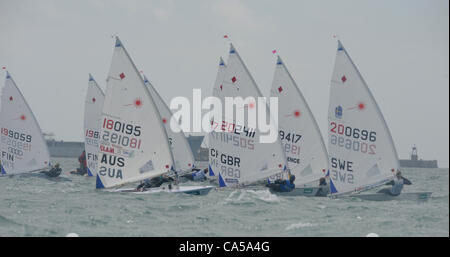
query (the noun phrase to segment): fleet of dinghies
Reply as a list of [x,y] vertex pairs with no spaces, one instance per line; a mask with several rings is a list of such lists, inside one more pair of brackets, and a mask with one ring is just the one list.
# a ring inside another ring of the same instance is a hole
[[[403,193],[400,198],[379,193],[371,194],[359,194],[365,191],[385,184],[394,179],[394,174],[400,167],[394,143],[382,113],[368,87],[340,41],[338,47],[331,81],[328,117],[328,152],[315,119],[299,88],[281,58],[277,57],[270,95],[278,99],[278,120],[274,120],[274,116],[257,85],[234,46],[231,43],[227,65],[221,57],[212,95],[225,106],[228,99],[241,99],[231,113],[222,108],[219,114],[211,112],[210,120],[211,130],[205,138],[209,149],[209,179],[215,181],[221,188],[237,188],[267,184],[295,175],[297,187],[290,195],[301,195],[314,196],[318,188],[310,184],[327,177],[331,197],[352,196],[367,200],[416,199],[427,199],[431,192]],[[168,185],[139,191],[128,185],[164,175],[171,175],[177,179],[178,175],[193,172],[195,159],[184,133],[167,105],[145,75],[141,76],[121,41],[115,36],[114,51],[104,93],[90,74],[85,102],[84,123],[85,149],[88,175],[96,178],[96,188],[116,192],[143,194],[165,192],[204,195],[215,187],[207,185]],[[51,168],[48,149],[39,126],[32,112],[8,71],[2,92],[0,116],[1,134],[1,175],[9,175],[45,171]],[[270,129],[277,131],[276,141],[266,143],[259,139],[266,133],[248,119],[234,114],[240,111],[249,114],[257,111],[266,110],[262,116],[269,122]],[[177,133],[170,127],[178,127]]]

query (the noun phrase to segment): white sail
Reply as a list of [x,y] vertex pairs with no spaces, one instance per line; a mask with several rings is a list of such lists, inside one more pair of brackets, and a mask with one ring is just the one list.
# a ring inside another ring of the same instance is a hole
[[280,57],[278,55],[271,91],[271,97],[278,97],[278,117],[279,135],[284,148],[287,159],[287,165],[291,173],[296,176],[296,185],[309,183],[325,176],[328,169],[328,156],[324,142],[318,126],[310,109],[301,92]]
[[1,174],[17,174],[44,170],[50,168],[50,158],[46,142],[44,138],[41,130],[34,115],[14,81],[7,71],[5,85],[2,91],[1,102],[0,120],[1,130],[1,167],[2,165]]
[[[286,164],[286,158],[281,143],[278,139],[273,143],[260,143],[261,130],[256,127],[248,127],[248,123],[244,120],[244,124],[240,124],[232,117],[226,117],[224,112],[222,120],[214,119],[212,123],[213,129],[220,128],[225,128],[218,132],[214,131],[210,133],[209,143],[210,149],[209,159],[210,167],[213,173],[219,176],[219,186],[227,186],[246,185],[269,177],[276,174],[280,174],[285,168]],[[221,82],[213,91],[213,95],[222,99],[222,106],[226,106],[223,100],[226,97],[241,97],[245,99],[248,97],[253,97],[255,102],[246,103],[244,108],[247,112],[248,109],[257,108],[257,97],[263,97],[255,82],[248,71],[234,47],[231,45],[228,63],[225,69],[225,75],[219,66],[218,78],[223,75]],[[260,108],[266,108],[266,118],[271,119],[270,113],[266,105]],[[274,125],[272,130],[277,131]]]
[[115,48],[107,81],[104,104],[102,112],[99,157],[96,188],[107,188],[146,179],[163,174],[169,171],[173,165],[173,159],[165,130],[161,122],[161,118],[152,98],[142,78],[120,40],[116,38]]
[[346,51],[339,40],[334,70],[331,81],[328,120],[328,137],[330,168],[330,185],[332,194],[339,194],[362,190],[385,183],[393,178],[393,171],[399,167],[397,153],[391,135],[381,112],[367,85]]
[[171,128],[171,118],[174,119],[171,111],[164,101],[153,86],[146,77],[144,74],[144,82],[148,89],[153,99],[161,117],[165,130],[167,134],[174,160],[174,170],[180,172],[184,172],[191,171],[194,166],[195,160],[192,151],[188,142],[183,132],[179,126],[177,121],[173,120],[173,126],[178,127],[180,132],[174,132]]
[[104,100],[105,96],[102,90],[98,85],[90,73],[89,75],[88,90],[86,96],[85,102],[84,121],[84,127],[85,147],[87,167],[87,172],[88,176],[96,176],[97,172],[98,157],[99,141],[100,137],[101,117],[103,105]]
[[[217,132],[212,131],[205,136],[203,140],[202,145],[204,142],[208,149],[208,159],[209,161],[208,166],[209,172],[208,176],[212,177],[219,176],[213,171],[218,169],[219,165],[216,160],[215,156],[211,155],[211,149],[215,149],[215,145],[212,138]],[[222,83],[226,75],[225,71],[227,66],[221,56],[220,58],[218,71],[215,82],[213,88],[213,96],[220,98],[223,106],[224,101],[224,97],[219,93],[223,88]],[[214,122],[214,117],[211,115],[209,118],[211,122],[212,126]],[[219,142],[216,143],[220,144]]]

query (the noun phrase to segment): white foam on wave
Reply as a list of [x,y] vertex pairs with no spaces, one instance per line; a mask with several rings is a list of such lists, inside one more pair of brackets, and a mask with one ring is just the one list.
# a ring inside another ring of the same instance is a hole
[[241,192],[238,198],[237,197],[237,201],[242,201],[245,195],[246,195],[245,191],[241,191]]
[[285,228],[286,231],[294,229],[297,229],[307,227],[312,227],[317,226],[317,224],[313,224],[308,222],[307,223],[299,222],[301,223],[296,223],[292,224]]
[[277,195],[273,194],[268,190],[245,190],[249,193],[254,195],[258,199],[267,202],[280,202],[280,200]]
[[65,236],[68,237],[79,237],[79,235],[75,233],[69,233]]
[[246,190],[235,190],[231,192],[225,200],[227,202],[245,202],[249,201],[251,202],[255,200],[255,199],[263,201],[272,203],[275,202],[280,202],[280,199],[276,196],[278,195],[273,194],[268,190],[257,190],[250,189]]
[[365,236],[367,237],[379,237],[379,235],[375,233],[370,233]]
[[233,191],[229,194],[225,200],[225,201],[229,202],[227,201],[232,201],[234,196],[234,195],[239,191],[235,190]]

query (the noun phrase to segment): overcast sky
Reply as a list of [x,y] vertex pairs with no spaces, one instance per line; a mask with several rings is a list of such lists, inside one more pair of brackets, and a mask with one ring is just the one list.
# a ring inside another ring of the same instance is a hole
[[441,167],[449,167],[449,0],[370,0],[270,1],[266,0],[190,1],[105,0],[101,1],[27,0],[0,0],[0,66],[6,66],[31,107],[43,131],[55,133],[57,139],[82,141],[84,100],[88,82],[88,73],[92,73],[103,90],[113,51],[113,34],[118,34],[138,68],[144,71],[166,102],[177,96],[192,97],[192,88],[201,88],[204,96],[210,95],[217,71],[219,57],[224,56],[226,62],[229,43],[222,35],[228,34],[263,93],[268,97],[274,71],[276,58],[271,51],[277,49],[300,88],[317,120],[323,135],[326,136],[329,88],[337,44],[333,34],[338,35],[369,86],[381,109],[392,134],[400,158],[409,157],[412,145],[417,144],[420,159],[437,159]]

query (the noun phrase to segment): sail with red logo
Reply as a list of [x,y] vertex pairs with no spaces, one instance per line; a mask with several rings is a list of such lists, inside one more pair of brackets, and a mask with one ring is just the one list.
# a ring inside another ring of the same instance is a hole
[[[209,162],[210,172],[218,177],[218,182],[221,187],[229,186],[233,187],[244,186],[267,180],[267,178],[276,174],[282,174],[286,167],[286,158],[279,139],[275,121],[271,115],[267,103],[250,73],[235,48],[231,44],[227,66],[221,60],[213,95],[221,100],[224,109],[221,116],[215,114],[211,122],[212,130],[209,134]],[[267,124],[265,128],[260,127],[261,123]],[[252,118],[259,119],[265,120],[256,122]],[[257,113],[262,114],[257,117]]]
[[36,172],[42,171],[50,169],[50,158],[48,148],[39,125],[32,111],[10,74],[7,72],[5,84],[2,90],[1,101],[0,121],[1,131],[1,142],[0,146],[1,152],[1,174],[14,174]]
[[[180,127],[178,121],[173,118],[171,111],[158,92],[150,82],[144,74],[144,82],[148,89],[153,99],[161,117],[161,120],[167,133],[168,139],[173,156],[174,160],[174,170],[178,172],[180,175],[184,173],[191,172],[194,167],[195,160],[192,151],[184,133]],[[172,127],[176,129],[174,131]]]
[[161,117],[147,87],[126,50],[117,36],[112,61],[108,75],[105,96],[100,123],[100,134],[96,188],[109,188],[158,176],[169,172],[173,165],[173,159],[166,133],[161,121]]
[[367,190],[384,184],[394,178],[394,172],[400,167],[394,143],[381,111],[363,78],[340,41],[338,41],[338,46],[333,74],[331,80],[328,119],[328,145],[330,173],[329,171],[331,194],[335,196],[342,194]]
[[295,181],[296,185],[303,185],[311,182],[316,181],[325,176],[328,169],[328,154],[321,133],[314,117],[310,109],[299,88],[290,74],[285,64],[278,55],[277,59],[275,72],[272,84],[271,93],[271,97],[278,97],[278,121],[280,139],[283,144],[287,159],[288,168],[291,174],[295,175]]
[[85,152],[86,155],[87,173],[88,176],[96,176],[97,173],[98,155],[100,134],[101,118],[102,109],[105,96],[102,90],[98,85],[91,74],[89,74],[88,90],[85,99],[84,122]]

